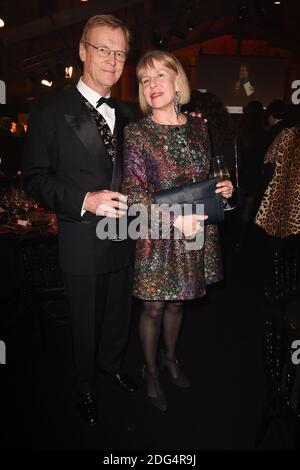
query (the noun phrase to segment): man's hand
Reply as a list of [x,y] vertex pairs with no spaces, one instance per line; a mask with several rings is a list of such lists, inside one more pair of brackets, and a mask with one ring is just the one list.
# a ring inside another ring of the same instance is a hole
[[127,196],[122,195],[121,193],[107,190],[100,190],[100,191],[88,193],[86,197],[85,203],[83,209],[97,215],[109,217],[114,218],[119,218],[123,216],[126,212],[128,208],[127,203]]

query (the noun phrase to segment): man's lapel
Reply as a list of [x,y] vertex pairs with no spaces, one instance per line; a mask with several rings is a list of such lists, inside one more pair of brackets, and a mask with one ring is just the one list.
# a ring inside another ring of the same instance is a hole
[[[106,148],[101,137],[96,124],[83,99],[77,89],[75,89],[74,94],[70,94],[70,98],[73,95],[74,100],[69,108],[69,113],[65,113],[64,116],[67,122],[77,136],[85,147],[90,155],[99,162],[101,160],[101,164],[107,166],[111,172],[112,164],[109,158],[108,159]],[[101,158],[101,155],[105,157]]]

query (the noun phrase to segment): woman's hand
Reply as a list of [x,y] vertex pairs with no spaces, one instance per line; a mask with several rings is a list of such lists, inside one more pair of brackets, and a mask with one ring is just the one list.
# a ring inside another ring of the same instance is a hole
[[174,223],[174,227],[175,227],[186,237],[191,237],[195,235],[199,231],[203,232],[204,229],[200,222],[208,218],[208,216],[206,215],[190,214],[191,215],[179,216],[177,217]]
[[227,181],[224,181],[217,183],[216,188],[217,188],[215,192],[217,193],[221,193],[221,196],[227,199],[228,198],[232,197],[233,191],[233,186],[230,180],[225,180]]

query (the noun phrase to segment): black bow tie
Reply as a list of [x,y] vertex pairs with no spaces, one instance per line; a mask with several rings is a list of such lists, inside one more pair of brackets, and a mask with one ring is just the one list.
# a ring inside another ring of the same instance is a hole
[[102,97],[97,101],[96,106],[96,108],[100,107],[101,105],[105,103],[106,104],[112,108],[115,108],[115,100],[111,97],[108,98]]

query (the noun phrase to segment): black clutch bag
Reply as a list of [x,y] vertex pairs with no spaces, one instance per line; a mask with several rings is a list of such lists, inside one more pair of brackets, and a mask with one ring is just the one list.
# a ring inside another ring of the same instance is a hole
[[216,178],[212,178],[196,183],[187,183],[181,186],[156,192],[152,194],[155,203],[160,205],[162,204],[166,204],[170,206],[174,204],[178,204],[182,205],[187,204],[191,205],[192,209],[192,213],[196,213],[196,204],[204,204],[204,214],[209,217],[204,221],[205,225],[216,224],[224,220],[224,212],[221,194],[215,194],[216,184]]

